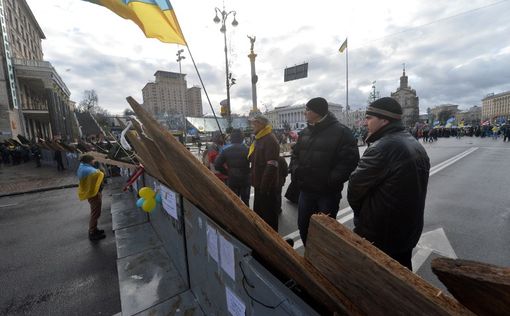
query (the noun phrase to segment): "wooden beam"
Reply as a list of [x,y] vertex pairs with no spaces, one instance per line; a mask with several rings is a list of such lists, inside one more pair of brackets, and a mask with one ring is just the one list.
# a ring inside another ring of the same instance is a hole
[[366,240],[360,237],[334,219],[326,215],[313,215],[310,224],[305,252],[305,257],[352,301],[368,315],[472,315],[472,313],[454,299],[444,295],[443,293],[379,250]]
[[450,293],[462,303],[475,313],[479,315],[510,315],[510,268],[505,268],[483,263],[465,260],[442,258],[437,258],[432,261],[432,270],[445,285]]
[[96,161],[109,165],[111,165],[123,168],[136,169],[136,165],[123,162],[115,160],[108,158],[106,154],[104,154],[96,152],[89,152],[85,153],[85,154],[93,156]]
[[152,141],[152,146],[147,139],[143,141],[150,153],[139,153],[142,159],[146,159],[145,155],[149,154],[157,158],[158,168],[165,181],[186,198],[202,209],[206,214],[252,249],[270,265],[269,269],[273,269],[296,281],[299,286],[317,302],[317,309],[345,315],[361,315],[359,308],[307,261],[296,252],[266,223],[254,212],[247,207],[236,195],[167,131],[161,127],[132,97],[126,98],[142,124],[145,132]]

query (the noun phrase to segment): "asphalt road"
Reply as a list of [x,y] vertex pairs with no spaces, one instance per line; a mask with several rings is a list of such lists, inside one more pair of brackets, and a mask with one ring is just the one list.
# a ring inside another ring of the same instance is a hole
[[92,244],[88,239],[89,204],[78,200],[75,188],[58,190],[0,198],[0,315],[112,315],[120,312],[120,300],[116,264],[116,252],[115,241],[111,226],[110,199],[108,186],[103,197],[103,210],[99,223],[100,228],[106,229],[107,238]]
[[[496,141],[488,138],[465,137],[459,140],[454,138],[441,139],[437,142],[424,144],[430,158],[432,167],[429,182],[425,213],[425,223],[422,238],[413,253],[413,265],[415,272],[438,287],[444,288],[430,270],[430,262],[434,257],[442,256],[479,261],[502,266],[510,266],[510,203],[508,197],[510,186],[510,143],[503,143],[501,139]],[[280,218],[279,232],[282,236],[293,238],[295,242],[295,248],[300,254],[304,252],[297,230],[297,206],[283,198],[283,212]],[[349,228],[353,228],[352,217],[346,198],[346,189],[344,189],[338,220]],[[360,148],[361,154],[365,148]]]

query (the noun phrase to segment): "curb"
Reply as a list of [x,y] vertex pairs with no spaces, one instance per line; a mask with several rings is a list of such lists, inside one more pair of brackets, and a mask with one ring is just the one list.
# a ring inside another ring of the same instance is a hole
[[4,194],[0,194],[0,198],[5,197],[20,195],[27,194],[38,193],[48,191],[63,189],[69,188],[78,187],[78,184],[69,184],[71,185],[55,186],[56,187],[41,188],[27,191],[19,192],[8,193]]

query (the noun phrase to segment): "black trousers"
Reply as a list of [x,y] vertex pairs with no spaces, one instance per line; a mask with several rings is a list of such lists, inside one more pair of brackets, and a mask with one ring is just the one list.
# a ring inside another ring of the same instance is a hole
[[398,262],[403,266],[408,268],[408,269],[412,271],[412,249],[407,251],[399,253],[388,253],[388,255]]
[[277,232],[278,232],[278,211],[279,207],[278,200],[278,191],[274,190],[268,193],[262,193],[260,189],[255,188],[254,204],[253,209],[259,216]]

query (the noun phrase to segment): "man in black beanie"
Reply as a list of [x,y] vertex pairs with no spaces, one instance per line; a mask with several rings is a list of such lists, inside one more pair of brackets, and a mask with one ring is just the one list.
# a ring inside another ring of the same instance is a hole
[[309,100],[306,105],[305,117],[309,126],[299,133],[298,141],[293,148],[291,162],[291,169],[293,181],[295,180],[300,191],[298,203],[298,227],[303,244],[306,245],[307,233],[311,216],[315,213],[324,213],[336,219],[338,211],[344,182],[348,180],[351,173],[355,168],[359,159],[359,152],[356,141],[349,129],[338,121],[334,114],[328,111],[328,102],[323,98],[319,97]]
[[358,166],[355,171],[351,174],[348,187],[348,201],[354,212],[354,232],[370,241],[377,247],[404,266],[412,270],[412,251],[419,239],[423,230],[424,210],[430,166],[429,158],[424,148],[410,133],[405,131],[401,121],[402,109],[397,101],[388,97],[384,97],[373,102],[366,110],[366,118],[368,133],[366,141],[369,145],[359,162]]

